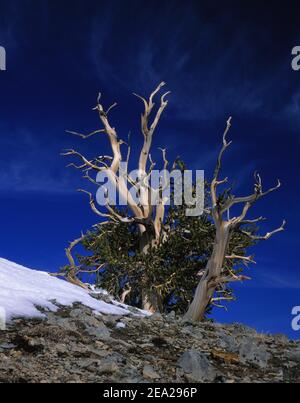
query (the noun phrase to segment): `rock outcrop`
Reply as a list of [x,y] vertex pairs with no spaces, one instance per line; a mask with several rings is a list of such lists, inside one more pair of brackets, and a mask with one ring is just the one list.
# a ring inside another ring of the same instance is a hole
[[255,330],[239,324],[223,325],[208,322],[199,324],[187,323],[173,315],[165,316],[156,314],[151,317],[104,315],[97,315],[89,308],[77,304],[72,308],[61,307],[57,312],[47,312],[45,319],[15,319],[6,331],[0,331],[0,382],[124,382],[128,383],[143,382],[210,382],[227,383],[250,382],[300,382],[300,342],[287,340],[284,336],[279,335],[275,336],[258,334]]

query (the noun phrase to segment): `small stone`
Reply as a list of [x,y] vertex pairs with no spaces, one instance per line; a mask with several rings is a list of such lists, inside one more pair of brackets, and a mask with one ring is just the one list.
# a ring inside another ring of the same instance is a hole
[[100,358],[106,358],[110,353],[110,351],[103,349],[105,350],[100,349],[96,349],[88,347],[88,352]]
[[88,368],[92,366],[96,367],[98,364],[98,360],[94,359],[87,358],[89,359],[80,359],[77,364],[80,368]]
[[108,349],[108,346],[102,341],[96,340],[95,342],[95,346],[100,349]]
[[160,377],[160,375],[156,372],[152,366],[146,365],[143,369],[143,377],[152,380],[159,379]]
[[86,327],[86,331],[89,335],[94,336],[99,339],[105,340],[108,339],[110,335],[110,331],[109,330],[104,323],[99,322],[97,327],[88,326]]
[[236,338],[233,337],[224,333],[221,333],[220,336],[218,346],[232,353],[234,353],[238,352],[238,343],[236,339]]
[[175,320],[176,319],[176,315],[175,311],[171,311],[167,316],[167,319],[170,320]]
[[108,362],[104,363],[101,363],[100,366],[99,370],[97,371],[100,375],[103,374],[111,374],[116,373],[119,369],[119,367],[116,362]]
[[13,349],[17,346],[12,343],[4,343],[0,345],[0,351],[3,350],[8,350]]
[[152,314],[149,318],[154,321],[161,321],[163,320],[163,316],[158,312],[156,312]]
[[76,308],[71,310],[69,314],[70,317],[78,319],[86,318],[87,315],[90,314],[90,313],[87,308],[83,307],[79,308]]
[[143,349],[149,348],[153,348],[154,346],[154,344],[152,343],[143,343],[139,345],[141,346],[140,347]]
[[55,349],[57,353],[59,356],[66,355],[68,351],[66,344],[60,343],[58,343],[55,347]]
[[126,327],[126,324],[122,322],[118,322],[116,325],[116,328],[121,329]]
[[246,325],[244,325],[240,323],[235,323],[234,325],[233,323],[233,328],[232,333],[235,335],[239,335],[244,334],[248,336],[250,335],[252,336],[257,335],[257,334],[256,330]]

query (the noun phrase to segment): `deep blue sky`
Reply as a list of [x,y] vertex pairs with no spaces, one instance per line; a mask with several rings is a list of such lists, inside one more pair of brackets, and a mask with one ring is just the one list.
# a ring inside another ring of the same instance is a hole
[[98,90],[103,93],[103,102],[110,104],[117,100],[119,105],[111,114],[111,119],[122,137],[131,129],[135,144],[140,144],[139,119],[142,104],[130,94],[134,91],[145,95],[163,79],[171,90],[170,103],[155,137],[155,147],[168,146],[170,159],[179,155],[193,168],[204,169],[210,179],[226,118],[233,115],[233,127],[230,135],[234,142],[224,161],[224,175],[229,175],[236,185],[236,193],[245,194],[252,190],[254,169],[261,172],[266,187],[273,185],[278,176],[284,184],[280,191],[259,202],[251,214],[269,217],[261,231],[276,228],[285,217],[288,221],[287,231],[256,247],[257,266],[250,270],[254,281],[237,287],[239,301],[231,304],[228,313],[220,311],[214,315],[218,320],[245,322],[263,331],[283,332],[294,338],[300,338],[300,333],[293,332],[290,327],[292,306],[300,305],[299,222],[300,73],[291,70],[291,49],[300,42],[299,6],[294,2],[244,2],[152,0],[148,2],[126,0],[94,1],[0,0],[0,44],[7,50],[7,72],[0,71],[0,189],[1,211],[0,256],[31,267],[54,271],[66,262],[64,251],[66,244],[95,222],[95,218],[83,196],[74,191],[83,185],[79,173],[65,168],[67,162],[59,154],[61,149],[73,146],[91,155],[108,151],[105,137],[85,142],[64,133],[65,129],[87,131],[99,128],[98,116],[92,111]]

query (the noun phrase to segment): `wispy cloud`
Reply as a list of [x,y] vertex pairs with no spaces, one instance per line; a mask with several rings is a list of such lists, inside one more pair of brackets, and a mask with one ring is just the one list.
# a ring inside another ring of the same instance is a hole
[[28,129],[9,130],[2,125],[1,127],[0,148],[0,192],[7,194],[26,192],[59,193],[68,193],[73,191],[76,186],[75,179],[70,171],[63,169],[62,161],[60,161],[58,151],[55,146],[44,137],[42,145],[37,136],[32,134]]
[[293,275],[292,275],[290,270],[288,270],[284,269],[286,275],[282,274],[274,273],[270,271],[266,271],[262,272],[258,275],[259,281],[261,282],[262,286],[265,286],[269,288],[279,288],[296,289],[300,289],[300,281],[299,276]]
[[[188,3],[183,7],[169,7],[167,14],[163,8],[154,16],[152,8],[141,16],[139,3],[133,3],[129,14],[127,6],[124,2],[118,4],[117,10],[113,5],[106,7],[103,13],[96,17],[91,31],[90,54],[99,76],[130,91],[135,90],[147,93],[155,84],[162,80],[166,80],[174,91],[170,108],[172,118],[199,119],[211,119],[233,115],[288,119],[292,117],[300,123],[298,111],[299,96],[295,87],[288,89],[282,77],[293,73],[290,68],[290,52],[288,42],[281,60],[277,55],[270,60],[257,45],[271,40],[271,32],[266,33],[264,27],[257,27],[254,37],[249,41],[252,23],[248,21],[235,27],[231,14],[223,10],[221,19],[217,21],[206,18],[200,7],[196,10]],[[122,40],[119,33],[126,29],[126,35]],[[128,25],[124,24],[125,15],[128,17]],[[282,110],[282,101],[286,103],[286,108]],[[254,62],[253,57],[261,57]]]
[[248,287],[258,288],[279,289],[300,289],[300,280],[299,276],[294,271],[289,268],[284,267],[280,272],[277,267],[271,268],[258,265],[249,272],[246,274],[253,278],[253,280],[246,283]]
[[69,174],[57,175],[58,176],[52,174],[46,168],[42,169],[35,164],[31,167],[29,163],[24,163],[12,160],[10,164],[6,165],[5,169],[0,168],[0,192],[9,195],[17,193],[26,192],[49,193],[53,194],[62,193],[70,193],[74,192],[74,182]]

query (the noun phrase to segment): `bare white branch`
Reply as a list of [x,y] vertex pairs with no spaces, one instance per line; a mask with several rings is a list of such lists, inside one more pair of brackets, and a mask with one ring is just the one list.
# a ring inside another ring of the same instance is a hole
[[78,132],[66,130],[66,133],[72,134],[80,137],[84,139],[90,138],[91,137],[95,135],[96,134],[101,133],[105,133],[105,130],[103,129],[98,129],[100,130],[96,130],[86,135],[83,134]]
[[226,259],[239,260],[241,260],[245,262],[256,264],[257,263],[253,260],[253,256],[243,256],[232,254],[233,255],[229,255],[225,256]]
[[273,236],[275,234],[279,232],[281,232],[285,230],[286,222],[286,220],[284,220],[279,228],[276,229],[272,231],[265,234],[264,236],[254,235],[249,232],[245,231],[242,231],[242,233],[250,237],[251,239],[256,240],[267,240]]

